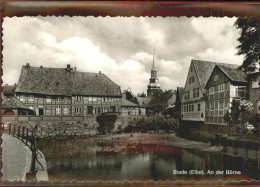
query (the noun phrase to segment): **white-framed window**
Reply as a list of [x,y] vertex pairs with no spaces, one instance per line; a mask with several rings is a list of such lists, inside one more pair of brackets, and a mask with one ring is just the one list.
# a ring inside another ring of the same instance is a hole
[[246,96],[247,91],[246,90],[246,86],[238,86],[236,89],[236,97],[240,97],[245,98]]
[[51,106],[46,106],[45,109],[45,115],[46,115],[50,116],[51,114]]
[[46,96],[46,103],[51,103],[51,97],[50,96]]
[[214,75],[214,82],[218,81],[218,77],[219,79],[218,75]]
[[193,91],[193,98],[199,97],[199,88],[194,88]]
[[56,102],[61,102],[61,97],[56,97]]
[[26,96],[24,95],[20,95],[20,101],[23,101],[21,102],[25,101]]
[[224,91],[225,87],[224,89],[224,82],[223,84],[219,84],[219,92],[220,92]]
[[60,115],[61,113],[61,107],[60,106],[56,106],[56,115]]
[[34,95],[29,95],[28,97],[28,101],[33,102],[34,100]]
[[97,97],[93,97],[93,101],[97,101]]
[[194,105],[191,105],[191,112],[194,112]]
[[64,106],[63,109],[63,114],[65,115],[69,115],[69,107],[68,106]]
[[217,109],[218,109],[218,101],[215,101],[214,108]]
[[75,101],[80,102],[78,101],[82,101],[82,96],[76,96],[75,99]]
[[184,96],[185,100],[189,100],[190,98],[190,93],[191,92],[187,91],[183,94],[186,94]]
[[81,114],[82,112],[82,108],[80,107],[75,107],[74,111],[75,109],[75,114]]

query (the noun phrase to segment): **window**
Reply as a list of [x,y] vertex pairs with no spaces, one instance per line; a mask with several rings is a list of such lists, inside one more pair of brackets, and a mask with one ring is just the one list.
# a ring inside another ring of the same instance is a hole
[[218,75],[214,75],[214,82],[218,81]]
[[50,96],[46,96],[46,103],[51,103],[51,97]]
[[56,106],[56,115],[60,115],[61,113],[61,107],[60,106]]
[[64,106],[63,109],[63,114],[65,115],[69,115],[69,110],[68,106]]
[[56,102],[61,102],[61,97],[57,97],[56,100]]
[[88,114],[93,115],[93,106],[87,106],[87,108]]
[[199,88],[195,88],[194,90],[193,88],[193,98],[199,97]]
[[95,97],[93,97],[93,101],[97,101],[97,98]]
[[223,84],[219,84],[219,90],[220,92],[224,91],[224,82]]
[[219,109],[223,109],[224,107],[224,100],[220,100],[219,103]]
[[194,76],[193,76],[189,78],[189,84],[195,83],[194,82]]
[[20,95],[20,101],[25,101],[25,97],[27,96],[23,95]]
[[215,105],[214,108],[217,109],[218,109],[218,101],[215,101]]
[[34,110],[34,107],[31,105],[30,105],[28,107],[30,110]]
[[198,111],[200,111],[200,104],[198,104]]
[[189,91],[186,91],[185,94],[185,100],[189,100],[190,99],[189,94],[190,96]]
[[210,110],[214,110],[214,102],[210,102]]
[[194,105],[191,105],[191,112],[194,112]]
[[236,88],[236,97],[240,97],[245,98],[246,96],[246,86],[238,86],[238,88]]
[[28,101],[29,101],[33,102],[34,100],[34,95],[29,95],[28,97]]
[[77,102],[82,101],[82,97],[80,96],[76,96],[76,98],[75,98]]
[[81,114],[82,112],[82,108],[80,107],[76,107],[75,110],[75,114]]

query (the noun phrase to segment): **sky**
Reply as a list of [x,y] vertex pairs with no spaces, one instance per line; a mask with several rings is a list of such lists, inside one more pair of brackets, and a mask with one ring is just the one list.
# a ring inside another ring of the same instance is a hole
[[79,71],[86,72],[101,72],[105,74],[112,80],[121,87],[122,91],[130,87],[134,94],[146,92],[149,81],[153,58],[153,53],[155,48],[154,60],[160,84],[162,90],[176,89],[177,86],[184,86],[186,79],[189,66],[192,59],[196,59],[203,60],[241,65],[244,57],[236,55],[238,42],[239,32],[234,26],[235,18],[206,18],[168,17],[164,18],[160,17],[85,17],[51,17],[22,17],[4,18],[3,27],[3,84],[13,84],[18,83],[21,67],[27,63],[36,67],[42,66],[47,67],[65,68],[68,63]]

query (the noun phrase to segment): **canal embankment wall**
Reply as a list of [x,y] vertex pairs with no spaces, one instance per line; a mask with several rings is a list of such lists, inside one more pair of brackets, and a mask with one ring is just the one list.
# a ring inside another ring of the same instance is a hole
[[[35,129],[36,125],[37,126],[36,131],[36,135],[38,138],[55,139],[59,139],[74,136],[83,136],[96,135],[97,133],[96,129],[99,125],[96,120],[96,116],[89,116],[83,120],[73,121],[66,120],[64,121],[54,120],[50,120],[51,118],[47,120],[35,120],[36,118],[32,121],[25,120],[13,121],[3,122],[6,129],[8,129],[9,124],[16,125],[16,128],[21,128],[25,127],[31,129]],[[122,128],[125,126],[132,120],[138,118],[137,116],[119,116],[116,121],[115,124],[115,129],[117,129],[120,125]]]

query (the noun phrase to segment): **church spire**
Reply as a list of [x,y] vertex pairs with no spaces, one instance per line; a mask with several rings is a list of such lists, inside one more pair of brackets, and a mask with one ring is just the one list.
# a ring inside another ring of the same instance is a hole
[[154,47],[153,60],[152,70],[155,70],[154,60],[155,56],[155,49]]

